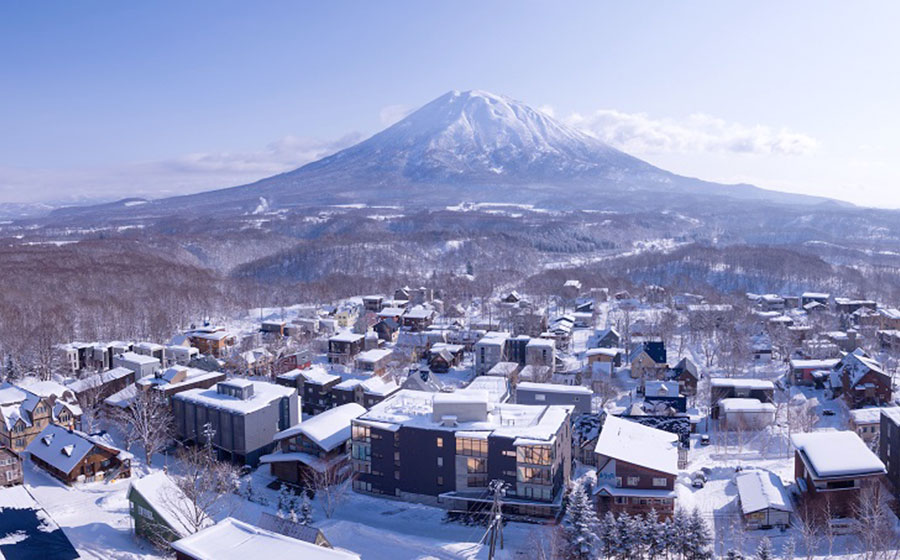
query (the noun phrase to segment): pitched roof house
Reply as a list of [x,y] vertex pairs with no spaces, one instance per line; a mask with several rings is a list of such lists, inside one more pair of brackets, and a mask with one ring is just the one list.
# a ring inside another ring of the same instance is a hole
[[607,414],[595,447],[598,483],[595,492],[598,510],[602,513],[609,511],[614,513],[645,514],[654,508],[662,518],[673,515],[676,495],[674,486],[678,473],[680,447],[678,435]]
[[111,480],[130,477],[131,454],[115,447],[104,438],[50,424],[29,445],[26,450],[30,455],[33,462],[57,478],[70,485],[77,482],[100,480]]

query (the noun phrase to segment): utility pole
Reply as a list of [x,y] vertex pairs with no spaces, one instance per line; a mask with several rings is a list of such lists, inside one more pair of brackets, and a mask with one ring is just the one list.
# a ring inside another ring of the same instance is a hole
[[493,560],[495,554],[497,541],[499,536],[499,541],[500,549],[504,548],[503,534],[502,531],[503,524],[502,517],[502,498],[505,494],[507,484],[500,480],[495,479],[488,484],[493,497],[489,521],[488,529],[485,535],[489,544],[489,553],[488,560]]

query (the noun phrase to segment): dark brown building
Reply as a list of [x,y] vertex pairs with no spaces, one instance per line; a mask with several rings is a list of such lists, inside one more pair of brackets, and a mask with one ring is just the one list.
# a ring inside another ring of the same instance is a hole
[[861,492],[867,485],[878,484],[884,477],[886,470],[884,465],[855,432],[850,431],[795,433],[791,438],[795,451],[795,477],[801,496],[802,503],[819,516],[829,515],[833,518],[854,516],[857,512]]
[[279,447],[278,452],[262,456],[260,462],[270,464],[271,474],[280,480],[298,486],[308,486],[319,477],[334,481],[344,472],[350,456],[351,421],[365,413],[366,409],[355,403],[349,403],[323,412],[288,429],[278,433],[274,438]]
[[76,482],[89,482],[97,480],[111,480],[130,477],[131,455],[111,445],[97,437],[51,424],[46,427],[41,433],[27,448],[33,462],[57,478],[70,485]]

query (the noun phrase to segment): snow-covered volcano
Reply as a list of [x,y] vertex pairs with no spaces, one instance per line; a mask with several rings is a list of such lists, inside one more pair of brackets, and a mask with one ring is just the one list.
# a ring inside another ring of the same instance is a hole
[[665,180],[668,174],[644,162],[615,149],[585,133],[567,126],[524,104],[504,96],[475,90],[464,92],[452,91],[434,100],[387,129],[356,145],[288,174],[298,176],[324,173],[386,185],[392,183],[542,183],[596,177],[617,181],[631,174],[658,174],[657,180]]

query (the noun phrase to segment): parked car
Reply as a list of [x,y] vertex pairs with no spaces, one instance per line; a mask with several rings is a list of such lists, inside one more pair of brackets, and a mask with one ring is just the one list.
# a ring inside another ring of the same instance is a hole
[[821,413],[825,416],[833,416],[837,413],[834,410],[830,409],[824,409]]
[[692,481],[692,487],[697,488],[704,488],[705,484],[704,480],[703,479],[698,477],[699,478],[694,478]]
[[700,444],[703,445],[709,445],[710,443],[710,439],[709,435],[705,434],[702,434],[700,438]]

